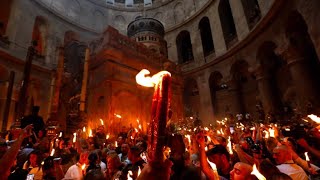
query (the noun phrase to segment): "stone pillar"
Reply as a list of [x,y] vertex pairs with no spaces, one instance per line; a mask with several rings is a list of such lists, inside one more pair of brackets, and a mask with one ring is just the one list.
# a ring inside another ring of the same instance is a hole
[[245,113],[245,108],[242,96],[241,87],[241,83],[236,80],[232,79],[228,84],[228,93],[231,98],[229,98],[233,100],[233,102],[229,104],[232,104],[230,108],[231,113],[234,115],[241,113]]
[[208,15],[210,23],[211,30],[213,41],[214,46],[215,50],[216,57],[223,54],[227,51],[227,48],[225,42],[223,33],[220,19],[218,11],[218,3],[215,3],[214,6],[216,6],[212,11],[208,11]]
[[192,49],[195,63],[196,61],[198,65],[205,63],[204,62],[204,58],[202,43],[201,38],[200,29],[197,28],[197,30],[195,27],[194,31],[192,31],[190,35],[191,37]]
[[255,70],[254,68],[254,74],[256,75],[256,79],[258,86],[258,88],[263,107],[264,110],[266,114],[271,113],[275,115],[280,113],[282,111],[281,106],[281,101],[277,94],[276,89],[276,87],[272,85],[271,80],[272,73],[266,71],[263,67],[259,65]]
[[[308,59],[306,55],[301,50],[294,46],[290,44],[288,48],[283,54],[284,59],[286,60],[291,74],[292,78],[294,84],[297,89],[297,93],[300,98],[302,106],[306,105],[307,103],[312,102],[314,107],[318,108],[319,110],[320,105],[320,101],[319,86],[318,81],[315,79],[319,77],[313,77],[308,66],[308,61],[311,59]],[[300,107],[303,109],[306,107]]]
[[239,41],[243,39],[247,36],[249,32],[249,27],[246,18],[241,0],[229,0],[232,13],[235,25],[238,38]]
[[213,110],[212,105],[211,98],[210,89],[207,76],[204,74],[203,74],[199,76],[198,81],[199,95],[200,101],[200,105],[201,105],[199,114],[200,118],[204,124],[205,125],[206,125],[213,122],[214,118]]

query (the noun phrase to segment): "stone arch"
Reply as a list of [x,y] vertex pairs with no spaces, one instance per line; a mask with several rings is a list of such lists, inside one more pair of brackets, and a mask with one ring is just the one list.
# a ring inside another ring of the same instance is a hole
[[95,10],[93,13],[94,19],[92,22],[93,22],[92,27],[98,31],[100,32],[104,30],[105,26],[104,20],[105,22],[105,17],[104,13],[99,10]]
[[218,107],[219,102],[217,96],[217,91],[218,91],[224,88],[220,85],[222,85],[222,81],[223,77],[221,73],[219,71],[215,71],[211,73],[209,77],[209,85],[211,98],[212,106],[215,117],[219,114],[221,114],[222,113],[220,109]]
[[81,21],[80,20],[81,5],[80,4],[78,0],[68,0],[68,7],[67,16],[71,19],[77,22]]
[[184,104],[184,110],[185,116],[193,116],[199,113],[200,111],[200,103],[199,90],[198,85],[196,80],[192,78],[187,78],[184,82],[183,100]]
[[181,63],[185,63],[189,61],[194,60],[193,54],[191,41],[190,34],[188,31],[184,30],[179,33],[176,39],[177,50],[178,58],[178,62]]
[[37,51],[38,55],[45,56],[46,54],[47,43],[48,29],[48,25],[47,21],[44,17],[38,16],[37,16],[34,23],[32,35],[32,41],[36,43],[36,47],[35,48]]
[[229,2],[229,0],[220,0],[219,4],[218,9],[219,14],[224,38],[227,48],[231,47],[236,41],[237,43],[237,34],[236,30],[232,13],[231,8]]
[[114,17],[113,23],[114,27],[117,27],[117,29],[122,30],[126,29],[126,22],[125,18],[121,15],[118,15]]
[[260,8],[258,2],[258,0],[241,0],[243,7],[246,18],[249,28],[250,29],[252,29],[261,18],[261,13]]
[[183,5],[181,2],[177,2],[179,3],[175,4],[174,9],[174,16],[175,24],[177,24],[181,23],[184,19],[185,15]]
[[213,41],[211,28],[209,19],[208,17],[204,17],[200,20],[199,24],[199,28],[201,36],[202,45],[203,51],[205,57],[212,53],[214,53],[214,46]]

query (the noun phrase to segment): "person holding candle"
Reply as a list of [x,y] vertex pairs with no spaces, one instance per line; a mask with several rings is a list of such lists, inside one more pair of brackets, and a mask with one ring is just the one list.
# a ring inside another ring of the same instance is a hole
[[77,156],[77,163],[71,166],[66,173],[63,179],[64,180],[82,180],[84,174],[82,168],[83,165],[87,165],[88,163],[88,157],[89,153],[85,151],[78,155]]

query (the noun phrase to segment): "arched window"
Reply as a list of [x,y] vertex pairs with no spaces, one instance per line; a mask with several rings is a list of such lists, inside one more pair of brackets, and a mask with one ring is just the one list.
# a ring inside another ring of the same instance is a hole
[[252,29],[255,25],[261,18],[261,13],[258,2],[257,0],[241,0],[243,7],[244,11],[247,21],[250,30],[251,29]]
[[219,112],[219,110],[218,105],[219,101],[217,97],[217,91],[224,89],[222,84],[221,81],[223,77],[221,73],[217,71],[210,73],[209,81],[210,91],[213,109],[214,115],[217,117],[219,113],[223,113],[221,112]]
[[204,17],[200,20],[199,25],[199,27],[201,36],[203,51],[205,57],[212,53],[214,53],[214,46],[213,42],[211,29],[210,24],[208,17]]
[[236,41],[237,43],[237,35],[233,17],[229,2],[229,0],[220,0],[219,6],[218,9],[219,14],[222,28],[225,41],[227,48],[231,47]]
[[37,16],[35,20],[35,21],[32,34],[32,41],[35,42],[36,42],[36,48],[38,55],[44,56],[45,55],[46,47],[46,41],[48,30],[48,25],[46,21],[43,17]]
[[177,50],[178,54],[178,62],[180,63],[184,63],[189,61],[194,60],[193,54],[191,41],[190,37],[190,33],[187,31],[183,31],[179,33],[176,39]]
[[5,33],[9,18],[11,9],[11,6],[12,0],[3,0],[1,1],[0,10],[0,37],[4,35]]

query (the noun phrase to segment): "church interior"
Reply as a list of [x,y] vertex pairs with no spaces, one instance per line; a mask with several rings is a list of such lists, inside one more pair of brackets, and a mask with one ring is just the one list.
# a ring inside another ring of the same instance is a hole
[[205,124],[213,124],[218,120],[226,117],[243,118],[247,115],[253,119],[287,121],[291,118],[319,112],[319,46],[320,40],[317,10],[319,2],[315,0],[308,1],[298,0],[293,1],[231,0],[192,0],[184,2],[175,0],[131,1],[107,0],[3,0],[1,4],[0,89],[1,93],[0,106],[1,117],[0,126],[2,130],[7,130],[22,116],[31,113],[32,106],[40,106],[40,114],[44,119],[63,128],[76,127],[82,122],[96,124],[101,119],[112,122],[121,119],[126,126],[140,119],[145,128],[150,118],[150,110],[152,90],[136,85],[135,76],[141,69],[147,68],[153,73],[162,70],[167,70],[173,74],[171,110],[172,110],[172,121],[178,122],[190,117],[199,119]]
[[[64,161],[63,148],[67,147],[82,155],[84,149],[116,151],[125,168],[129,164],[119,155],[132,154],[139,145],[146,143],[145,148],[138,153],[156,175],[155,168],[168,168],[163,164],[167,158],[178,166],[175,158],[193,158],[195,153],[198,158],[198,166],[208,179],[226,178],[237,179],[233,172],[237,164],[252,170],[252,174],[243,174],[244,179],[266,179],[271,173],[262,172],[261,176],[255,175],[256,161],[260,171],[264,170],[254,154],[273,143],[278,146],[268,150],[279,170],[294,179],[306,179],[307,174],[313,177],[320,168],[320,152],[315,144],[320,142],[320,82],[320,25],[320,0],[45,0],[0,0],[0,158],[0,167],[11,167],[8,152],[18,153],[14,146],[2,153],[2,142],[8,144],[14,139],[24,147],[32,146],[41,150],[42,132],[44,126],[49,139],[44,152],[49,157]],[[311,161],[319,167],[312,169],[309,158],[304,161],[303,152],[296,149],[290,151],[299,161],[303,170],[294,175],[281,170],[281,165],[294,163],[280,162],[277,158],[278,151],[288,152],[286,136],[294,137],[298,144],[311,154]],[[134,175],[123,169],[125,179],[181,179],[175,168],[169,178],[163,173],[150,178],[146,169],[139,177],[138,170],[133,168]],[[223,145],[230,160],[215,161],[210,158],[215,148]],[[92,167],[80,159],[80,163],[78,180],[84,178]],[[32,179],[43,175],[50,176],[50,172],[42,168],[43,174],[28,172]],[[251,152],[239,150],[242,142],[249,143]],[[67,178],[70,166],[66,166],[61,177]],[[302,139],[310,136],[318,140],[301,141],[302,130],[304,135]],[[115,175],[106,170],[104,175],[113,180]],[[226,162],[226,168],[219,169],[222,165],[218,162]],[[143,151],[149,155],[145,160],[141,155]],[[31,128],[33,124],[33,134],[25,135]],[[246,154],[252,155],[251,159],[242,159]],[[0,174],[11,172],[5,169],[0,170]],[[207,166],[216,163],[218,169]],[[237,160],[233,153],[240,155]],[[207,162],[203,162],[207,155]],[[26,137],[30,140],[25,143]]]

